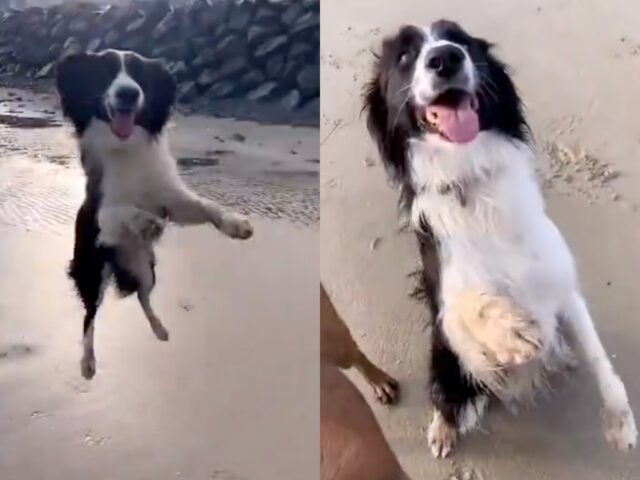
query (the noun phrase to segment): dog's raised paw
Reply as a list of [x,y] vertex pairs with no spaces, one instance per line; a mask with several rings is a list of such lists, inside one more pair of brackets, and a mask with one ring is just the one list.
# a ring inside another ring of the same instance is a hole
[[95,376],[96,370],[96,362],[94,356],[83,356],[81,360],[81,373],[84,378],[90,380]]
[[605,410],[604,416],[605,426],[605,436],[608,442],[617,449],[621,451],[628,451],[632,449],[636,446],[637,438],[637,429],[632,411],[628,408],[621,411]]
[[240,215],[230,214],[224,218],[219,229],[224,233],[231,238],[244,240],[252,237],[253,233],[253,228],[248,219]]
[[543,345],[543,337],[539,324],[525,312],[511,302],[509,298],[505,297],[482,294],[474,294],[461,297],[459,311],[468,330],[498,366],[504,367],[520,365],[529,362],[537,356]]
[[439,412],[435,411],[430,425],[428,429],[428,442],[432,455],[436,458],[445,458],[452,452],[457,440],[457,433],[454,427],[447,423]]

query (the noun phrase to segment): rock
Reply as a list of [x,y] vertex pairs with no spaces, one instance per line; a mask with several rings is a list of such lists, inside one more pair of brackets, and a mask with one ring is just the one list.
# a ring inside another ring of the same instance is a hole
[[256,12],[254,18],[256,22],[260,21],[264,21],[264,23],[272,23],[275,19],[277,17],[277,13],[272,9],[266,8],[261,6]]
[[68,32],[75,34],[80,34],[85,32],[89,29],[90,25],[86,19],[82,18],[76,18],[69,23],[68,28]]
[[264,42],[256,48],[254,55],[257,59],[277,50],[282,47],[287,43],[287,37],[284,35],[279,35],[268,40]]
[[126,31],[130,33],[136,32],[140,31],[147,21],[147,18],[144,14],[143,16],[137,19],[132,22],[126,27]]
[[295,59],[306,56],[308,54],[313,50],[311,46],[306,43],[302,42],[297,42],[292,44],[291,48],[290,48],[288,57],[291,59]]
[[246,90],[250,90],[255,88],[259,85],[265,82],[266,79],[264,74],[260,71],[256,69],[257,70],[251,70],[240,77],[239,84]]
[[63,20],[59,20],[53,27],[48,34],[55,39],[62,40],[69,36],[69,32],[68,23]]
[[231,13],[228,20],[227,24],[230,29],[238,31],[243,31],[247,29],[253,13],[253,2],[244,2],[236,6]]
[[199,55],[195,59],[192,64],[195,67],[201,68],[202,67],[207,67],[211,65],[216,61],[217,56],[216,47],[210,47],[201,51]]
[[168,12],[165,16],[155,27],[152,32],[152,37],[155,39],[160,39],[164,37],[177,28],[180,22],[181,18],[178,10],[175,9]]
[[217,70],[218,78],[222,78],[233,75],[237,77],[239,73],[246,69],[248,66],[247,60],[245,56],[239,56],[230,59],[221,65]]
[[228,58],[234,56],[245,55],[246,46],[245,42],[239,37],[235,35],[229,35],[222,40],[216,45],[215,50],[216,55],[218,56],[220,60]]
[[206,69],[197,77],[196,83],[201,87],[207,87],[211,85],[216,81],[217,77],[217,69]]
[[103,41],[105,46],[110,47],[112,47],[116,45],[121,37],[121,35],[118,31],[114,30],[110,30],[105,36]]
[[39,79],[40,78],[44,78],[52,76],[54,72],[55,66],[57,62],[54,61],[39,69],[35,75],[35,78]]
[[292,34],[304,31],[315,27],[319,27],[320,23],[320,18],[319,14],[312,12],[308,12],[298,19],[291,29]]
[[261,85],[247,94],[246,98],[251,101],[260,101],[268,99],[273,91],[277,88],[277,82],[270,81]]
[[299,91],[294,89],[284,96],[279,102],[286,110],[291,111],[295,109],[299,105],[301,101],[301,95]]
[[273,35],[279,29],[274,25],[267,25],[265,26],[251,26],[247,31],[247,38],[250,43],[263,38]]
[[302,93],[307,97],[309,97],[318,95],[320,87],[320,69],[319,65],[309,65],[305,67],[297,74],[296,79],[298,85]]
[[103,41],[99,38],[93,38],[88,44],[86,48],[86,51],[91,53],[99,51],[99,49]]
[[211,86],[211,88],[207,91],[207,95],[212,98],[223,98],[227,97],[232,93],[235,88],[235,82],[228,80],[224,80]]
[[271,79],[275,79],[279,76],[283,69],[285,62],[284,55],[278,54],[268,59],[267,64],[266,63],[265,71],[267,78]]
[[185,42],[179,41],[175,42],[158,46],[151,51],[151,56],[155,58],[167,58],[173,60],[183,60],[188,54],[188,46]]
[[284,12],[281,16],[281,20],[284,24],[288,26],[292,26],[305,12],[305,7],[298,1],[292,3]]
[[183,61],[178,61],[169,68],[169,72],[174,76],[174,78],[180,81],[184,79],[188,76],[189,70],[185,62]]
[[190,81],[179,85],[177,93],[177,98],[180,103],[190,103],[198,97],[199,93],[196,82]]

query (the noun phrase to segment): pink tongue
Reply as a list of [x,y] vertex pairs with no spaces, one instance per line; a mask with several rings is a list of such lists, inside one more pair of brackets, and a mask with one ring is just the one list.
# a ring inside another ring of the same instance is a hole
[[431,105],[427,107],[427,118],[437,117],[437,122],[440,132],[446,136],[448,140],[454,143],[468,143],[475,139],[479,131],[479,121],[477,113],[471,106],[471,99],[465,99],[457,108],[441,105]]
[[115,112],[111,121],[110,127],[113,133],[118,137],[123,140],[129,138],[133,132],[135,124],[135,113],[129,113]]

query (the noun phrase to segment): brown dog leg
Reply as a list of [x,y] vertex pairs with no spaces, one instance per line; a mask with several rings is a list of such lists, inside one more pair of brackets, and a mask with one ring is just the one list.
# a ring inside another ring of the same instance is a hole
[[362,395],[342,372],[333,365],[322,363],[321,371],[321,480],[409,480],[391,449],[371,409]]
[[343,369],[354,367],[359,371],[371,386],[377,399],[384,404],[391,404],[397,401],[399,393],[399,386],[397,381],[373,364],[360,350],[356,344],[347,326],[337,312],[324,288],[321,283],[320,291],[321,341],[321,360]]

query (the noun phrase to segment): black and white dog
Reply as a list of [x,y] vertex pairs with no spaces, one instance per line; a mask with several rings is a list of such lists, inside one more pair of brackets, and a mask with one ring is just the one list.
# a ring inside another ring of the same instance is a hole
[[136,292],[141,306],[157,339],[166,341],[170,336],[151,306],[149,297],[155,282],[155,259],[153,245],[162,233],[167,221],[183,225],[211,223],[229,237],[243,239],[251,237],[253,230],[248,220],[196,195],[187,188],[179,177],[175,159],[171,155],[165,129],[174,103],[176,86],[173,78],[160,62],[147,59],[132,52],[109,50],[98,54],[73,54],[63,59],[57,67],[57,85],[64,114],[74,125],[80,149],[82,166],[86,174],[86,197],[77,214],[74,254],[69,271],[85,307],[83,346],[81,369],[84,378],[92,378],[96,369],[93,344],[95,316],[109,280],[113,277],[118,290],[123,296]]
[[405,26],[395,35],[384,40],[365,99],[368,127],[391,177],[401,189],[400,206],[418,236],[423,262],[424,287],[434,319],[430,390],[435,412],[427,435],[433,456],[444,457],[452,450],[458,435],[475,427],[493,395],[507,404],[528,399],[543,384],[550,373],[571,363],[572,357],[560,331],[571,333],[597,380],[604,405],[605,437],[616,447],[625,450],[636,446],[637,429],[624,386],[611,363],[595,329],[580,288],[572,254],[557,228],[545,213],[545,205],[534,172],[535,156],[521,101],[504,65],[495,57],[488,42],[470,35],[454,23],[443,19],[427,27]]

